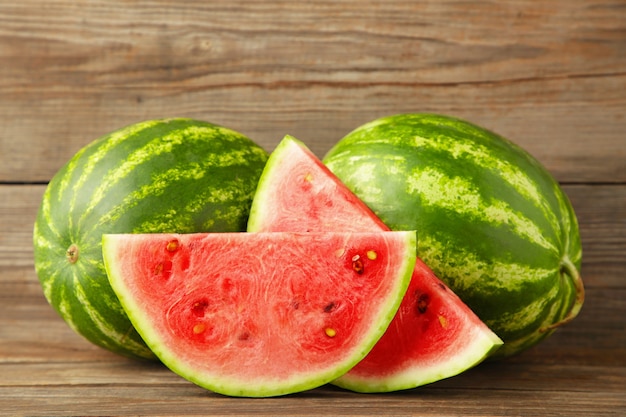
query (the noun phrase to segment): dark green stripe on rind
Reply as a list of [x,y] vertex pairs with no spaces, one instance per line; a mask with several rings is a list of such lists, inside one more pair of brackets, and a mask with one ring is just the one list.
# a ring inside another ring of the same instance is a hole
[[[123,355],[154,358],[135,331],[109,285],[102,263],[101,240],[102,233],[245,231],[249,209],[258,179],[268,154],[244,135],[216,125],[190,119],[169,119],[143,122],[118,130],[95,141],[83,148],[55,175],[45,192],[34,229],[35,265],[47,298],[72,328],[94,343]],[[66,250],[72,243],[79,248],[79,259],[74,265],[66,261]]]
[[510,141],[464,121],[436,115],[398,115],[368,123],[347,135],[323,158],[328,167],[394,230],[417,230],[420,256],[507,344],[498,354],[506,355],[516,350],[515,344],[526,345],[526,340],[539,340],[549,333],[541,330],[563,318],[571,308],[577,294],[571,281],[561,277],[563,259],[572,259],[580,269],[580,240],[573,210],[558,184],[536,160]]

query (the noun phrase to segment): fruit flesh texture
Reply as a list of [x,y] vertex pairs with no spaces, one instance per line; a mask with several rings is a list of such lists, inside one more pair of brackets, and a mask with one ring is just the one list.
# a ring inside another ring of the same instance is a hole
[[[418,257],[413,276],[398,312],[386,333],[364,360],[334,383],[340,386],[357,391],[376,392],[411,388],[454,375],[478,363],[501,345],[501,341],[439,280]],[[303,143],[289,136],[282,141],[271,155],[260,181],[251,209],[248,231],[253,231],[376,230],[389,230],[387,226],[372,213],[370,209],[341,183]]]
[[405,292],[414,263],[415,234],[411,232],[392,233],[277,233],[261,234],[236,233],[173,235],[106,235],[102,246],[111,283],[134,324],[152,349],[168,367],[201,386],[228,395],[262,396],[279,395],[319,386],[344,373],[366,354],[388,326]]

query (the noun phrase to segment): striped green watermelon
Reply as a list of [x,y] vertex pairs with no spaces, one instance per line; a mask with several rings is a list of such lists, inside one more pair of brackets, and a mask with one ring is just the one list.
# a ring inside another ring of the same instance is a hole
[[203,232],[232,232],[245,230],[250,205],[258,180],[267,158],[267,153],[248,138],[237,132],[205,122],[189,119],[176,118],[142,122],[121,129],[96,140],[79,151],[51,180],[43,196],[34,227],[34,250],[36,270],[46,298],[71,328],[95,344],[125,356],[154,359],[154,356],[134,329],[108,282],[101,251],[101,240],[104,233]]
[[573,319],[583,305],[584,293],[580,272],[582,253],[577,220],[571,204],[559,185],[543,166],[524,150],[502,137],[463,120],[433,114],[405,114],[378,119],[357,128],[337,143],[323,159],[327,166],[393,230],[418,230],[419,255],[433,270],[505,342],[495,357],[510,356],[532,346],[552,333],[556,327]]

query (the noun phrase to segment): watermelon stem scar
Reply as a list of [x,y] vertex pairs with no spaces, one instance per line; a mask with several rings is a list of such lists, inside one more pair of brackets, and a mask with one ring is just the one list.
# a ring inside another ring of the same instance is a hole
[[77,245],[73,243],[68,248],[66,252],[66,257],[68,261],[72,264],[74,264],[77,262],[79,255],[79,249]]
[[568,314],[561,320],[549,326],[544,327],[539,330],[541,333],[550,331],[570,322],[577,316],[581,309],[584,302],[585,292],[582,279],[578,270],[572,261],[566,256],[562,258],[560,273],[564,279],[568,278],[573,282],[576,292],[576,297]]

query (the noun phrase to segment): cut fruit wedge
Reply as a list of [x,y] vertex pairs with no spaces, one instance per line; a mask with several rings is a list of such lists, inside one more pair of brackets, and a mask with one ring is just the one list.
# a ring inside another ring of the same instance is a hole
[[176,373],[200,386],[224,395],[259,397],[282,395],[309,389],[325,384],[343,375],[363,358],[380,338],[396,313],[414,270],[415,232],[378,232],[276,233],[150,234],[119,234],[103,236],[103,254],[110,283],[131,321],[147,344],[163,363]]
[[[413,388],[456,375],[478,364],[502,345],[502,340],[485,325],[418,257],[411,281],[398,312],[384,335],[367,356],[351,370],[332,383],[357,392],[383,392]],[[252,206],[248,227],[249,232],[291,231],[302,232],[337,231],[389,231],[388,227],[329,170],[303,143],[287,135],[270,156],[260,180]]]

